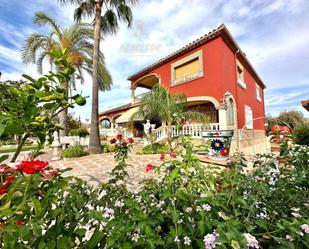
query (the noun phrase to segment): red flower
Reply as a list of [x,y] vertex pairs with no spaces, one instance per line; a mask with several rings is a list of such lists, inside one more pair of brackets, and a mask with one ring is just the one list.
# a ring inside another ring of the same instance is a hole
[[48,166],[48,162],[44,162],[39,160],[34,160],[30,161],[22,161],[20,165],[16,168],[22,172],[28,174],[33,174],[40,171]]
[[19,219],[19,220],[16,221],[16,225],[23,225],[23,221]]
[[161,153],[160,160],[163,161],[165,157],[165,153]]
[[149,171],[154,169],[154,166],[150,163],[148,164],[147,165],[145,169],[145,172],[149,172]]
[[170,155],[170,157],[174,158],[178,157],[177,156],[175,152],[171,152]]
[[0,173],[9,173],[14,171],[14,168],[12,168],[6,165],[0,165]]
[[117,139],[116,138],[112,138],[110,141],[111,144],[113,144],[117,142]]
[[229,154],[229,150],[227,148],[223,148],[220,152],[220,155],[223,156],[227,156]]
[[8,192],[8,191],[9,190],[4,187],[0,187],[0,195],[2,195]]
[[117,137],[118,140],[121,140],[123,136],[121,135],[123,134],[118,134]]
[[56,177],[58,173],[57,171],[53,170],[45,171],[47,170],[43,171],[42,170],[41,174],[43,177],[44,178],[49,178]]
[[13,181],[14,180],[16,176],[14,175],[10,175],[12,176],[7,177],[2,186],[3,187],[5,187],[9,185],[11,181]]
[[129,138],[128,137],[127,142],[131,144],[135,142],[134,141],[133,138]]

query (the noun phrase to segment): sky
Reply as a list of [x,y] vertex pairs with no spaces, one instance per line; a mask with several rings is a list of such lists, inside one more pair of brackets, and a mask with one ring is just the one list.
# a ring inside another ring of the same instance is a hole
[[[265,96],[266,113],[274,115],[286,110],[298,110],[303,112],[305,116],[309,118],[309,113],[300,104],[301,100],[309,99],[309,0],[163,0],[140,0],[138,5],[132,9],[134,18],[133,26],[130,30],[123,24],[116,35],[107,37],[101,42],[101,49],[105,56],[106,64],[113,78],[113,86],[111,91],[100,93],[99,111],[103,111],[130,102],[130,84],[127,77],[216,28],[221,24],[225,24],[256,70],[266,85]],[[32,23],[33,14],[37,11],[44,11],[56,19],[62,27],[67,27],[73,23],[74,6],[62,6],[55,0],[0,0],[0,70],[2,74],[1,80],[20,80],[23,73],[38,77],[35,66],[31,65],[23,65],[20,58],[20,52],[23,42],[33,32],[49,33],[49,29],[45,27],[39,28]],[[74,108],[72,111],[76,117],[80,116],[82,120],[89,119],[91,98],[88,97],[86,106]],[[87,76],[84,86],[78,85],[77,92],[87,96],[91,96],[91,77]]]

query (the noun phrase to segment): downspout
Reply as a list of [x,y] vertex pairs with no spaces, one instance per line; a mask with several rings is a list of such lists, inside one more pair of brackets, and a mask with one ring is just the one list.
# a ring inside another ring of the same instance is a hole
[[236,103],[237,117],[237,140],[238,152],[240,148],[240,144],[239,127],[239,121],[238,116],[239,118],[239,113],[238,96],[238,90],[237,73],[237,55],[240,51],[239,49],[234,53],[235,69],[235,84],[236,82],[235,87],[236,87],[235,91],[236,97],[236,101],[235,105]]

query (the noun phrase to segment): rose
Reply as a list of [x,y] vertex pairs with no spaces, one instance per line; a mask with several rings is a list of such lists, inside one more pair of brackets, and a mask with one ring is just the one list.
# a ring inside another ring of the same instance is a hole
[[145,172],[149,172],[149,171],[154,169],[154,166],[150,163],[148,163],[145,169]]
[[110,141],[111,144],[113,144],[117,142],[117,139],[116,138],[112,138]]
[[128,138],[127,141],[127,143],[131,144],[135,142],[134,141],[133,138]]
[[121,135],[123,134],[118,134],[116,138],[119,140],[121,140],[123,136]]
[[48,166],[49,165],[48,162],[44,162],[39,160],[32,160],[30,161],[22,161],[20,165],[17,168],[17,170],[19,170],[24,173],[29,174],[33,174],[42,170]]

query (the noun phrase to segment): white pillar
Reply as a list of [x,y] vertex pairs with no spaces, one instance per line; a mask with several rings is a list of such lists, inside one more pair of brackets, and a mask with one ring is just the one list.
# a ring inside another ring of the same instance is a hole
[[225,109],[220,109],[218,110],[219,116],[219,129],[222,130],[226,130],[227,128],[227,114]]
[[136,101],[135,96],[135,89],[131,89],[131,103],[132,105],[135,104]]

